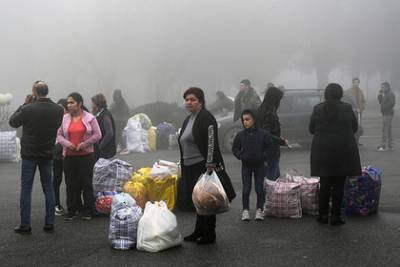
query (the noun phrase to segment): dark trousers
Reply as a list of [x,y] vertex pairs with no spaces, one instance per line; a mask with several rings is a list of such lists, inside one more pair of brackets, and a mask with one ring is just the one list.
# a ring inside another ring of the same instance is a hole
[[255,186],[255,190],[257,195],[257,203],[256,205],[257,209],[263,209],[265,199],[264,182],[265,166],[263,165],[259,167],[253,168],[242,165],[242,187],[243,185],[242,193],[242,197],[243,209],[249,209],[249,198],[251,190],[252,184],[252,177],[254,173]]
[[181,173],[181,177],[178,181],[177,187],[177,191],[178,199],[177,204],[178,208],[182,211],[192,212],[195,211],[195,207],[194,207],[192,199],[192,195],[193,189],[198,180],[200,176],[206,172],[205,162],[204,161],[188,166],[182,165]]
[[346,177],[344,176],[337,177],[320,177],[320,181],[319,204],[319,215],[327,215],[329,211],[329,201],[332,196],[332,209],[331,213],[335,216],[341,216],[341,207],[343,199],[344,191],[344,184]]
[[74,212],[78,211],[81,205],[81,195],[83,190],[83,201],[84,199],[83,210],[86,212],[92,212],[92,208],[94,204],[94,200],[92,180],[93,178],[94,157],[94,153],[82,156],[67,156],[64,160],[64,169],[65,179],[67,190],[67,204],[68,212]]
[[[189,166],[182,165],[181,173],[182,175],[178,182],[178,208],[183,211],[195,211],[192,199],[192,195],[193,189],[198,180],[200,176],[206,172],[205,161]],[[194,232],[199,233],[201,236],[210,238],[215,237],[216,215],[206,216],[197,214],[196,219],[196,223]]]
[[53,185],[55,197],[55,206],[60,205],[60,186],[62,182],[63,170],[63,159],[54,159],[53,162]]

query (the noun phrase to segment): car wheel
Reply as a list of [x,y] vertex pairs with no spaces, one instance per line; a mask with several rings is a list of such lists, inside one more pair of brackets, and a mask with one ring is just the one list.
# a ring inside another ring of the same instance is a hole
[[227,130],[224,136],[223,143],[223,148],[224,152],[231,152],[232,150],[232,146],[234,139],[239,131],[243,130],[240,128],[234,127],[236,128],[232,128],[228,130]]

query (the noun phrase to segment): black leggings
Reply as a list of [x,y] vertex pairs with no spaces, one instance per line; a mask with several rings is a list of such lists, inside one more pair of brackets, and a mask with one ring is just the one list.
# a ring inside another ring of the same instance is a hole
[[60,205],[60,186],[62,182],[63,170],[63,159],[54,159],[53,162],[53,185],[55,196],[55,206]]
[[81,205],[81,195],[83,190],[83,197],[84,203],[83,208],[85,212],[92,212],[92,208],[94,204],[93,185],[92,186],[93,173],[93,169],[95,161],[94,153],[82,156],[67,156],[64,160],[64,168],[65,178],[67,189],[67,202],[68,212],[74,212],[78,211]]
[[329,211],[329,201],[332,196],[332,209],[331,213],[335,216],[341,216],[341,208],[343,199],[344,191],[344,184],[346,177],[344,176],[337,176],[333,177],[320,177],[320,181],[319,204],[319,215],[327,215]]

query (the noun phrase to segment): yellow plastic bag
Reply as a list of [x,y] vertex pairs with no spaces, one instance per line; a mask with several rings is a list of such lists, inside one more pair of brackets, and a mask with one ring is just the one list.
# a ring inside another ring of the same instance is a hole
[[172,175],[166,177],[162,179],[154,179],[150,177],[147,180],[146,186],[147,190],[148,196],[149,201],[164,201],[167,205],[168,209],[173,210],[175,206],[177,193],[177,175]]
[[156,129],[158,128],[154,127],[151,127],[148,131],[148,139],[149,147],[151,151],[156,151]]
[[140,182],[136,181],[130,181],[126,182],[123,188],[123,192],[127,193],[133,197],[138,205],[139,205],[143,210],[148,199],[147,194],[147,190],[144,184]]

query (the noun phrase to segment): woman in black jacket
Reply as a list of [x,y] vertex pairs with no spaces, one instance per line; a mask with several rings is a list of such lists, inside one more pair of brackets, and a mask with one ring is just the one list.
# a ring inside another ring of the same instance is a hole
[[328,223],[329,218],[328,214],[330,197],[332,197],[331,224],[336,225],[344,224],[341,214],[341,205],[343,197],[343,189],[346,176],[356,176],[361,175],[361,168],[358,147],[354,135],[357,130],[358,123],[353,111],[351,105],[340,101],[343,95],[343,88],[338,84],[331,83],[325,88],[325,101],[315,106],[310,120],[309,129],[310,133],[314,135],[312,142],[311,153],[311,176],[320,176],[319,213],[317,221],[321,223]]
[[275,142],[272,149],[270,154],[266,161],[267,168],[266,169],[266,177],[271,180],[276,180],[280,175],[279,160],[280,162],[280,145],[287,145],[287,140],[281,137],[281,129],[279,119],[277,113],[281,100],[283,96],[283,91],[275,87],[271,87],[266,91],[264,99],[260,107],[258,108],[256,122],[259,128],[264,129],[272,135],[278,138],[279,142]]
[[[193,189],[199,177],[207,171],[215,170],[225,190],[230,201],[235,197],[235,193],[229,177],[225,171],[223,161],[218,142],[218,130],[217,123],[213,115],[209,111],[205,109],[205,101],[203,89],[193,87],[186,90],[183,96],[185,100],[185,107],[190,113],[183,123],[178,141],[180,150],[180,155],[182,166],[182,177],[179,181],[178,186],[178,206],[181,211],[195,211],[192,199],[192,195]],[[197,244],[207,244],[215,242],[216,236],[215,230],[216,220],[216,215],[206,216],[197,214],[195,230],[192,234],[184,238],[185,241],[197,242]],[[210,150],[214,153],[209,154],[208,140],[209,126],[212,125],[214,129],[213,133],[214,147]]]
[[95,146],[95,150],[96,160],[100,158],[106,158],[106,159],[114,157],[116,153],[116,134],[115,123],[113,117],[111,113],[107,108],[107,104],[105,96],[100,93],[91,98],[92,102],[92,113],[95,115],[102,133],[102,137],[99,141]]

